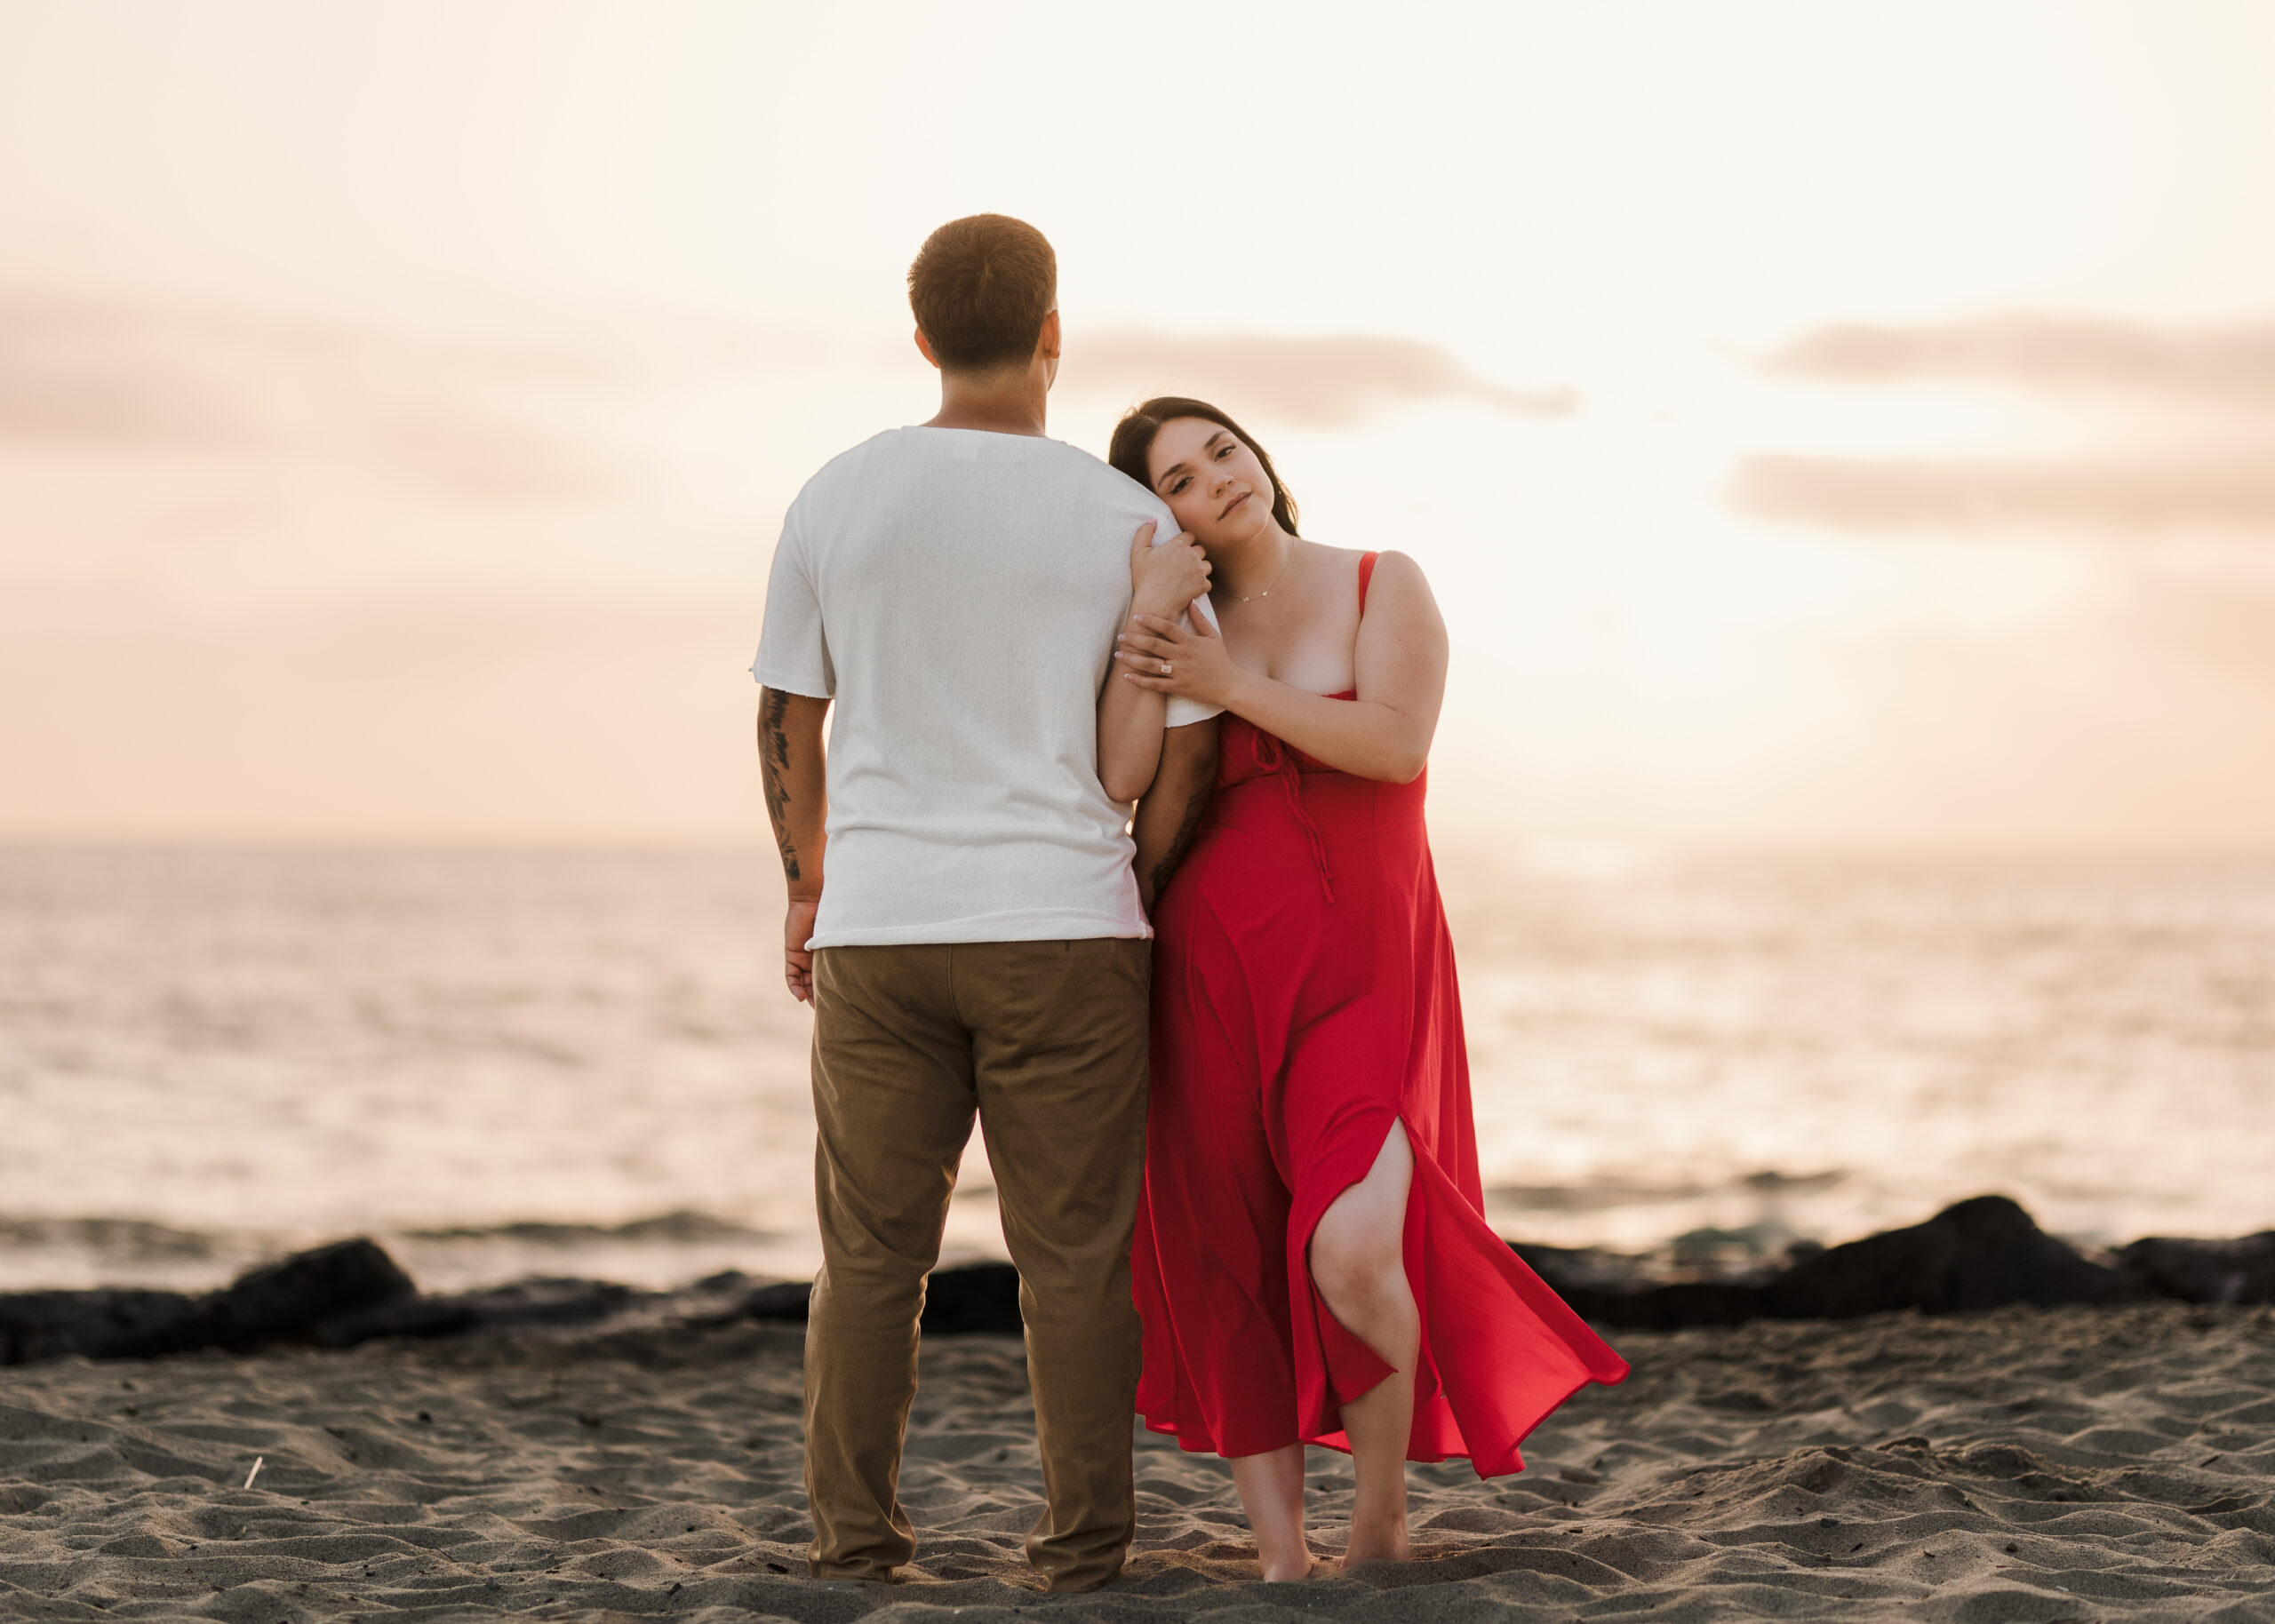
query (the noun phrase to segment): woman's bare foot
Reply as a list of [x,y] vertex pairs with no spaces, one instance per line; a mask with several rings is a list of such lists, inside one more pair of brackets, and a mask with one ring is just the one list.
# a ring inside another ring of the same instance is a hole
[[1271,1582],[1294,1582],[1308,1577],[1313,1560],[1304,1535],[1304,1446],[1297,1442],[1270,1452],[1228,1459],[1235,1486],[1255,1538],[1263,1579]]
[[1410,1547],[1407,1527],[1401,1518],[1395,1523],[1375,1527],[1362,1526],[1354,1521],[1348,1544],[1340,1565],[1348,1568],[1362,1562],[1380,1560],[1403,1562],[1410,1559]]
[[1297,1582],[1308,1579],[1313,1564],[1313,1559],[1307,1548],[1299,1548],[1296,1551],[1276,1550],[1268,1555],[1259,1552],[1263,1580],[1267,1582]]

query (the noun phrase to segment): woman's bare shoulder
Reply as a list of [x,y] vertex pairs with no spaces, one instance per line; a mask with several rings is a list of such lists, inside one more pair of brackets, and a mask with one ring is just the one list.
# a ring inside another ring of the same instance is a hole
[[1371,553],[1377,558],[1374,579],[1380,579],[1386,569],[1396,572],[1401,569],[1409,572],[1412,579],[1421,579],[1418,567],[1406,554],[1377,549],[1341,546],[1306,538],[1319,561],[1330,567],[1346,569],[1355,576],[1362,560]]
[[1390,634],[1402,636],[1417,633],[1438,637],[1443,635],[1442,618],[1421,565],[1408,554],[1396,551],[1381,551],[1369,585],[1361,627],[1378,626]]
[[1417,593],[1425,596],[1430,593],[1426,577],[1419,563],[1409,555],[1394,550],[1381,550],[1378,553],[1371,581],[1370,591],[1388,588],[1393,593],[1402,596]]

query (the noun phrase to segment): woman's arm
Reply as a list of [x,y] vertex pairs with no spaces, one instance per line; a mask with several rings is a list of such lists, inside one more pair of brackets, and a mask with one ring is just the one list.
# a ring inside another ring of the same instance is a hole
[[1442,702],[1448,656],[1444,625],[1420,567],[1402,553],[1380,554],[1354,649],[1357,701],[1327,699],[1234,665],[1218,636],[1202,625],[1184,630],[1153,616],[1123,636],[1118,658],[1126,684],[1163,695],[1182,695],[1222,706],[1331,768],[1380,781],[1406,784],[1420,775],[1426,762]]
[[1138,807],[1132,829],[1136,845],[1135,870],[1143,905],[1150,917],[1161,892],[1188,847],[1212,792],[1217,769],[1218,720],[1212,719],[1165,730],[1159,770]]
[[[1138,800],[1152,783],[1161,759],[1167,699],[1113,679],[1111,669],[1099,697],[1097,720],[1098,777],[1110,800],[1123,805]],[[1152,544],[1156,527],[1150,522],[1138,528],[1131,550],[1132,617],[1153,616],[1173,622],[1208,589],[1209,565],[1191,536],[1183,532],[1157,546]]]

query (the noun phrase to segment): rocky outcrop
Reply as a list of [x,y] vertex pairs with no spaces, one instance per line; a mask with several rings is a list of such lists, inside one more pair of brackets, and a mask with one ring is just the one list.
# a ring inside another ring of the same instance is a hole
[[[1019,1333],[1024,1326],[1018,1302],[1019,1276],[1010,1263],[982,1263],[937,1270],[928,1276],[920,1329],[922,1334]],[[812,1286],[805,1282],[786,1282],[754,1287],[741,1302],[735,1317],[765,1320],[805,1321]]]
[[[656,1313],[668,1323],[711,1325],[740,1319],[803,1321],[812,1287],[806,1281],[754,1285],[738,1274],[717,1276],[678,1294],[647,1293],[611,1282],[577,1278],[533,1278],[481,1292],[426,1296],[377,1243],[358,1238],[305,1252],[247,1273],[224,1291],[201,1295],[145,1290],[53,1291],[0,1295],[0,1365],[65,1357],[146,1357],[215,1346],[238,1352],[289,1341],[341,1349],[383,1337],[436,1338],[481,1333],[567,1329],[601,1324],[638,1309]],[[1020,1332],[1018,1270],[1004,1262],[937,1270],[929,1278],[921,1328],[925,1334]]]
[[2016,1303],[2046,1306],[2113,1302],[2129,1294],[2118,1271],[2087,1259],[2066,1243],[2044,1232],[2021,1206],[2004,1196],[1982,1196],[1955,1204],[1924,1222],[1834,1246],[1798,1261],[1768,1285],[1768,1314],[1779,1318],[1847,1318],[1908,1309],[1935,1314],[1988,1309]]
[[2095,1262],[2040,1229],[2022,1207],[2006,1197],[1984,1196],[1955,1204],[1922,1223],[1797,1255],[1785,1268],[1726,1279],[1668,1282],[1617,1276],[1600,1253],[1568,1253],[1516,1244],[1515,1250],[1585,1318],[1616,1328],[1664,1330],[1696,1325],[1731,1325],[1755,1318],[1838,1319],[1904,1310],[1943,1314],[2024,1302],[2040,1306],[2106,1302],[2149,1294],[2138,1277]]
[[[2122,1248],[2105,1265],[2043,1231],[2016,1202],[1989,1195],[1955,1204],[1922,1223],[1789,1256],[1784,1267],[1720,1278],[1654,1279],[1630,1259],[1596,1250],[1511,1245],[1583,1317],[1612,1328],[1656,1330],[1738,1325],[1754,1319],[1841,1319],[1895,1311],[1945,1314],[2019,1303],[2049,1307],[2159,1297],[2203,1303],[2275,1303],[2275,1230],[2226,1241],[2149,1238]],[[78,1355],[92,1357],[149,1357],[210,1347],[242,1351],[285,1341],[341,1348],[376,1339],[571,1328],[610,1321],[636,1310],[682,1325],[806,1319],[812,1286],[805,1282],[754,1283],[738,1274],[719,1275],[677,1294],[650,1294],[602,1280],[541,1278],[476,1293],[427,1297],[376,1242],[356,1238],[301,1253],[245,1274],[225,1290],[203,1295],[128,1289],[0,1294],[0,1365]],[[938,1270],[929,1277],[921,1327],[925,1335],[1021,1332],[1018,1272],[1000,1262]]]
[[323,1346],[342,1348],[387,1336],[432,1338],[488,1330],[566,1327],[596,1324],[625,1310],[637,1300],[651,1295],[615,1283],[577,1278],[534,1278],[485,1291],[442,1296],[412,1295],[328,1317],[312,1327],[312,1339]]
[[177,1292],[127,1289],[20,1293],[0,1296],[0,1365],[13,1365],[78,1354],[94,1357],[113,1357],[173,1341],[192,1315],[196,1299]]
[[2115,1254],[2118,1272],[2141,1294],[2168,1297],[2198,1303],[2275,1303],[2275,1230],[2234,1239],[2221,1240],[2148,1238],[2135,1241]]
[[1018,1300],[1020,1282],[1017,1269],[1009,1263],[982,1263],[936,1270],[929,1277],[921,1328],[926,1334],[996,1333],[1019,1334],[1024,1327]]
[[333,1318],[417,1299],[416,1285],[376,1242],[360,1238],[324,1246],[250,1271],[223,1291],[200,1295],[156,1291],[44,1292],[0,1296],[0,1363],[11,1364],[76,1354],[94,1357],[148,1357],[212,1346],[242,1351],[275,1341],[314,1338],[318,1325]]

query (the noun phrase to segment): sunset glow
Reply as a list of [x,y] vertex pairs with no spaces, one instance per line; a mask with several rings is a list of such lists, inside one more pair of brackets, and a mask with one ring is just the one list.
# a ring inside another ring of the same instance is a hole
[[815,465],[876,429],[930,414],[933,377],[910,344],[902,272],[933,225],[984,208],[1031,219],[1057,243],[1068,347],[1051,429],[1097,451],[1121,407],[1156,388],[1209,394],[1265,437],[1320,539],[1413,553],[1447,609],[1455,657],[1432,813],[1449,840],[1513,835],[1541,850],[1702,843],[2097,848],[2263,847],[2275,825],[2274,211],[2273,12],[2247,4],[1426,6],[1361,24],[1305,6],[1231,6],[1149,31],[1133,13],[1035,6],[135,4],[0,5],[0,837],[227,840],[738,842],[764,840],[747,739],[750,652],[781,509]]

